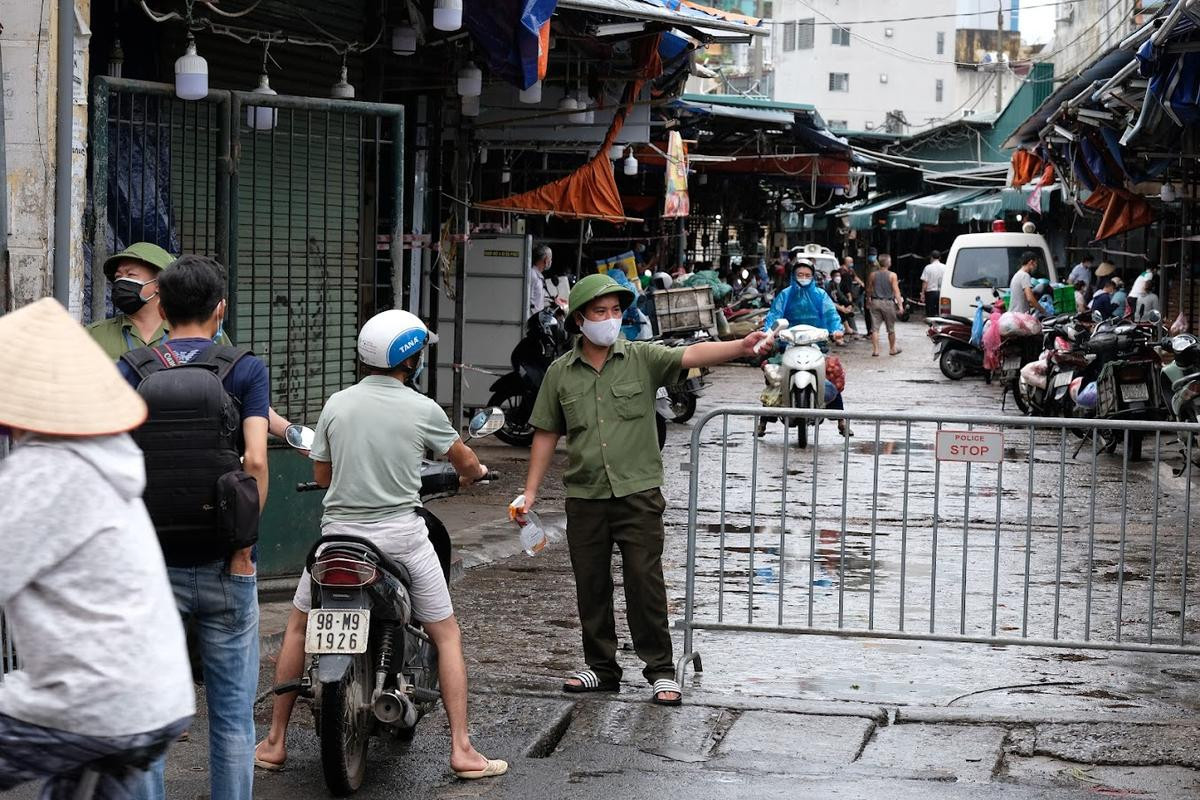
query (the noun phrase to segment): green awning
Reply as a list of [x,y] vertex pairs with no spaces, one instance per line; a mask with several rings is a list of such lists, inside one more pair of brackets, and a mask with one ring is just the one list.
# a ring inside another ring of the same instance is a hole
[[957,207],[959,223],[965,224],[975,221],[989,221],[1000,218],[1003,213],[1003,199],[1000,191],[991,191],[972,200],[962,203]]
[[[1019,188],[1006,187],[1000,191],[1004,211],[1024,212],[1029,210],[1028,201],[1037,187],[1029,185]],[[1059,184],[1051,184],[1041,188],[1041,207],[1043,211],[1048,210],[1052,196],[1060,190]]]
[[987,191],[979,188],[959,188],[944,191],[912,200],[907,205],[907,212],[913,223],[913,228],[924,224],[933,225],[937,224],[943,211],[953,209],[962,203],[977,197]]
[[906,209],[891,210],[888,215],[886,228],[891,231],[908,230],[915,229],[919,226],[914,222]]
[[874,199],[870,204],[850,212],[848,216],[849,228],[856,230],[867,230],[872,228],[875,215],[878,213],[908,202],[914,198],[919,197],[919,192]]

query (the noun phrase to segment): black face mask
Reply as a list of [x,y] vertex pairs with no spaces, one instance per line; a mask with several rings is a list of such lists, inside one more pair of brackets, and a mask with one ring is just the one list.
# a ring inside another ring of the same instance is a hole
[[141,293],[146,284],[158,281],[153,279],[144,283],[131,278],[119,278],[114,281],[111,294],[114,306],[121,312],[127,315],[137,313],[149,300],[142,298]]

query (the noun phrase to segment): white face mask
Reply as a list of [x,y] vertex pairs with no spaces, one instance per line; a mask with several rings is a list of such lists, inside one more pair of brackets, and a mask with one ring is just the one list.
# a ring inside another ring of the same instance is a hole
[[581,331],[588,340],[597,346],[606,347],[612,346],[618,339],[622,320],[618,318],[612,318],[599,321],[590,320],[585,318],[581,324]]
[[797,278],[797,284],[801,287],[806,287],[812,284],[812,278]]

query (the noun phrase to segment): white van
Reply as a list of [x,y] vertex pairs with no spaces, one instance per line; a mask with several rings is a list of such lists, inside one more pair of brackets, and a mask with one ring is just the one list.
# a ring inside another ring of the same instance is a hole
[[1038,254],[1038,265],[1033,277],[1049,278],[1052,283],[1058,283],[1058,278],[1049,247],[1044,237],[1039,234],[989,232],[959,235],[954,241],[947,259],[947,268],[941,285],[939,313],[943,316],[949,314],[971,318],[975,311],[975,305],[980,302],[989,303],[993,300],[992,289],[1006,292],[1013,277],[1019,268],[1022,254],[1029,250]]
[[824,273],[827,277],[832,275],[840,266],[836,256],[830,248],[811,243],[804,245],[798,245],[791,248],[789,253],[813,262],[815,270]]

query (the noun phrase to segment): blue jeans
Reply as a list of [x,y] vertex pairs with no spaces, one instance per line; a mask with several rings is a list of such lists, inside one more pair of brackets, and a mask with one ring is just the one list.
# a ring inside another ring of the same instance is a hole
[[[193,567],[169,567],[168,572],[178,608],[185,624],[194,624],[199,645],[205,685],[209,727],[211,797],[223,800],[251,800],[254,773],[253,754],[256,741],[253,708],[257,690],[259,669],[259,616],[256,577],[230,574],[224,561]],[[164,773],[165,759],[160,759],[153,765],[148,796],[156,800],[165,799]]]

